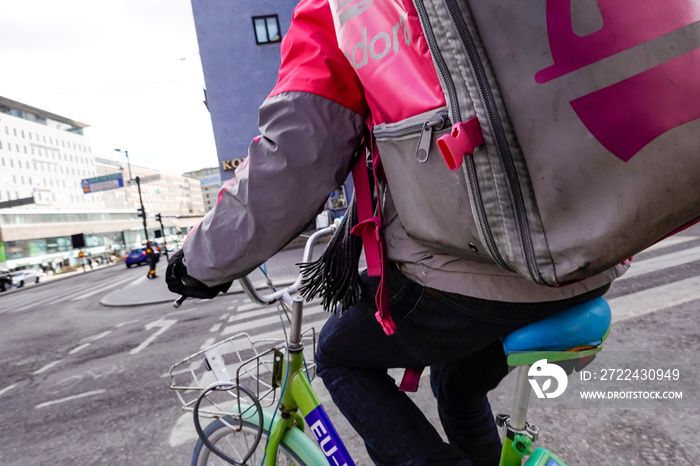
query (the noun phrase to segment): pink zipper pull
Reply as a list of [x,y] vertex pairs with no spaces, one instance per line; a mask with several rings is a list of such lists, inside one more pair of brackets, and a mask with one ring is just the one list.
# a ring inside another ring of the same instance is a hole
[[451,133],[440,137],[437,141],[438,146],[448,166],[451,170],[455,170],[459,168],[463,162],[464,156],[473,154],[475,148],[485,143],[484,142],[479,122],[476,116],[466,121],[454,124]]

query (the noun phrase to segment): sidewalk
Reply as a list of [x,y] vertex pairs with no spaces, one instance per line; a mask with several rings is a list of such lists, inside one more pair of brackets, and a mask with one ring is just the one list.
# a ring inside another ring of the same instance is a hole
[[[148,268],[144,266],[142,276],[112,292],[107,295],[100,301],[101,305],[109,307],[127,307],[174,302],[179,296],[169,291],[164,279],[167,263],[163,256],[156,269],[157,278],[154,280],[146,278]],[[265,262],[267,273],[277,288],[290,285],[298,278],[299,268],[296,264],[302,259],[303,248],[283,250]],[[267,284],[264,276],[261,271],[257,270],[251,274],[251,279],[257,289],[266,290]],[[234,283],[225,295],[242,294],[243,292],[238,282]],[[319,247],[316,257],[323,248]]]

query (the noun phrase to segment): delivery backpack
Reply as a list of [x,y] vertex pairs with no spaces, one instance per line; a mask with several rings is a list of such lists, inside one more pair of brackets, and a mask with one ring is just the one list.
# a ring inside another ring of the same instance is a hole
[[[562,286],[597,274],[700,219],[700,0],[413,0],[444,93],[446,106],[396,122],[376,124],[366,142],[371,149],[374,177],[368,176],[363,156],[353,169],[357,208],[353,220],[343,220],[364,243],[369,275],[380,276],[386,266],[381,237],[381,209],[373,206],[370,185],[387,181],[400,222],[409,237],[440,252],[476,261],[492,262],[544,286]],[[346,308],[357,299],[357,273],[349,264],[358,262],[358,238],[345,247],[328,248],[324,260],[309,266],[305,295],[322,294],[326,309]],[[378,319],[388,335],[394,330],[383,285],[377,295]],[[362,11],[373,2],[352,4]]]
[[376,125],[372,132],[400,221],[409,237],[442,252],[471,260],[494,262],[541,285],[560,286],[590,277],[619,263],[673,232],[697,221],[700,216],[700,0],[492,0],[488,1],[414,0],[448,106],[398,122]]

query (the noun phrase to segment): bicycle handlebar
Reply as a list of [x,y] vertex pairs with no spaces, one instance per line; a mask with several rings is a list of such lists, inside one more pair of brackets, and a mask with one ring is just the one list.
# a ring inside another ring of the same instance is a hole
[[[301,285],[303,277],[301,272],[295,282],[291,285],[285,288],[269,294],[261,295],[257,292],[248,275],[238,280],[242,288],[251,300],[257,304],[266,305],[272,304],[281,299],[291,307],[293,303],[291,295],[298,290]],[[320,238],[332,235],[337,230],[338,226],[334,224],[314,232],[309,238],[305,245],[302,261],[305,263],[310,261],[312,257],[315,244]],[[185,296],[181,296],[173,302],[173,308],[179,308],[186,298]]]
[[180,307],[182,303],[186,300],[186,296],[183,295],[176,299],[173,303],[173,307],[177,309],[178,308]]
[[[240,285],[252,301],[258,304],[264,305],[268,305],[282,299],[289,305],[292,306],[291,294],[297,291],[301,285],[303,277],[301,272],[295,282],[290,286],[269,294],[260,295],[253,285],[248,276],[239,279]],[[320,238],[332,235],[337,229],[338,225],[331,225],[313,233],[308,239],[306,243],[303,255],[302,262],[306,263],[310,261],[312,257],[315,244]]]

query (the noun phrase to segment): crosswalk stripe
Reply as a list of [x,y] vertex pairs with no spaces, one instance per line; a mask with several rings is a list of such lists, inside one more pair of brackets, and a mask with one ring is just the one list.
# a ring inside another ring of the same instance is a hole
[[[251,318],[259,318],[266,315],[272,314],[276,314],[279,312],[276,306],[256,305],[256,308],[245,308],[248,309],[254,309],[247,312],[240,313],[240,312],[235,313],[234,315],[228,318],[228,323],[245,320]],[[316,306],[321,302],[317,300],[318,301],[313,301],[304,305],[304,313],[306,313],[306,310]],[[242,307],[237,310],[242,311]]]
[[61,362],[62,362],[62,360],[58,360],[50,363],[37,370],[32,373],[33,375],[37,375],[47,371],[55,366]]
[[[284,333],[281,327],[274,330],[259,334],[249,334],[251,340],[255,342],[273,342],[276,344],[284,342]],[[220,345],[219,350],[220,354],[224,355],[233,353],[237,351],[244,351],[253,347],[250,341],[244,337],[236,339],[235,347],[232,345]],[[324,323],[328,316],[324,314],[319,316],[322,318],[312,321],[305,321],[302,332],[305,341],[311,337],[311,333],[307,331],[314,326],[317,339],[320,329],[319,325]],[[265,344],[266,349],[271,346]],[[236,334],[241,333],[247,332],[236,332]]]
[[[253,321],[243,322],[225,327],[221,335],[228,335],[243,332],[256,328],[261,328],[279,322],[279,316],[275,315],[266,318],[251,320]],[[304,309],[304,317],[307,318],[310,316],[323,312],[322,306],[315,306]]]
[[617,322],[642,315],[666,309],[696,300],[700,300],[700,277],[692,277],[686,279],[647,289],[617,298],[608,300],[612,311],[612,318],[613,322]]
[[649,247],[644,250],[645,252],[659,250],[668,247],[698,239],[694,236],[672,236]]
[[23,292],[11,297],[21,302],[24,306],[16,307],[12,307],[12,302],[4,312],[20,312],[35,307],[39,307],[60,302],[68,298],[76,292],[72,289],[59,293],[55,293],[48,297],[38,297],[32,296],[33,299],[28,304],[25,296],[29,291]]
[[237,312],[232,315],[227,319],[227,323],[239,322],[247,319],[254,318],[259,318],[268,315],[272,314],[276,314],[280,311],[274,306],[258,306],[258,308],[252,311],[239,313]]
[[247,303],[249,304],[245,304],[238,306],[237,310],[240,312],[251,310],[262,306],[256,303]]
[[[75,297],[76,294],[84,290],[104,290],[105,286],[113,283],[114,278],[110,277],[96,282],[85,283],[82,287],[72,287],[57,292],[55,287],[46,288],[42,287],[31,291],[28,290],[8,297],[8,306],[3,309],[0,313],[7,312],[15,313],[30,309],[58,303]],[[21,304],[19,307],[13,307],[12,299]],[[31,300],[27,302],[28,295]]]
[[13,384],[11,385],[6,387],[2,389],[0,389],[0,396],[16,387],[17,385],[18,384]]
[[648,259],[637,261],[633,261],[629,270],[621,277],[617,280],[624,280],[639,276],[644,274],[653,272],[700,260],[700,246],[671,253]]
[[[93,290],[83,294],[73,297],[70,301],[76,301],[85,299],[96,294],[104,291],[124,284],[128,282],[134,281],[133,277],[128,277],[128,278],[116,282],[112,282],[112,283],[108,285],[100,286],[95,285],[90,288],[95,288]],[[144,279],[147,277],[142,277],[140,278]]]
[[56,404],[58,404],[74,400],[82,398],[96,395],[101,394],[107,391],[104,389],[96,390],[79,394],[71,396],[61,399],[41,403],[35,406],[35,409],[38,409],[50,406]]

